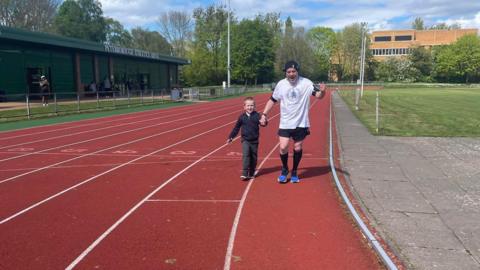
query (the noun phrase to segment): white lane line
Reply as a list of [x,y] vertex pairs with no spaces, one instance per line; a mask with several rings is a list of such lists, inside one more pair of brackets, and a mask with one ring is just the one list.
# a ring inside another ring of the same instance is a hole
[[[190,117],[185,117],[151,125],[145,126],[135,129],[112,134],[94,138],[82,141],[69,144],[46,149],[22,155],[0,160],[1,162],[22,157],[51,150],[57,149],[63,147],[79,144],[92,141],[110,137],[125,133],[157,126],[174,122],[183,120],[187,120],[192,118],[192,111],[181,114],[190,114]],[[0,149],[4,149],[14,147],[52,140],[67,137],[88,133],[94,132],[102,130],[124,126],[132,124],[136,124],[148,121],[152,121],[161,119],[166,118],[170,118],[173,116],[167,116],[141,120],[142,121],[130,122],[126,123],[107,127],[78,132],[44,139],[33,141],[26,142],[17,144],[0,147]],[[214,111],[220,111],[230,109],[231,106],[226,106],[223,108]],[[196,116],[204,115],[212,112],[212,111],[207,112]]]
[[[255,178],[250,181],[247,187],[244,192],[237,210],[232,227],[227,248],[224,265],[224,270],[230,270],[232,255],[236,233],[238,228],[238,226],[243,208],[245,202],[249,191],[251,186],[254,182]],[[276,144],[262,162],[255,173],[256,176],[261,168],[262,168],[264,163],[268,160],[271,155],[279,145],[279,143]],[[317,103],[318,99],[314,99],[316,100],[310,105],[309,110]],[[274,117],[278,116],[280,114],[276,114]]]
[[[141,157],[137,158],[108,170],[85,180],[51,196],[28,207],[0,221],[0,225],[9,221],[16,217],[25,213],[53,199],[71,190],[76,188],[97,178],[104,175],[130,164],[143,158],[151,156],[161,151],[168,149],[185,142],[189,141],[206,134],[236,122],[238,120],[234,120],[225,124],[188,138],[163,148],[157,150]],[[216,150],[196,161],[197,162],[206,158],[217,151]],[[178,172],[174,177],[178,176],[179,174]],[[218,117],[223,117],[222,115]],[[235,138],[238,139],[239,137]]]
[[[250,180],[243,194],[238,207],[237,210],[232,227],[228,243],[227,250],[225,258],[224,266],[224,270],[230,270],[231,261],[235,238],[242,211],[248,194],[250,189],[252,185],[256,178],[252,178],[254,179]],[[258,167],[257,171],[255,173],[256,176],[260,170],[271,155],[279,145],[278,142],[272,149],[262,162]]]
[[[113,122],[123,121],[131,119],[142,118],[146,117],[155,116],[159,114],[171,113],[175,114],[184,111],[188,112],[192,108],[189,106],[180,106],[182,107],[164,108],[154,109],[150,111],[134,112],[111,116],[107,116],[90,119],[79,120],[74,122],[66,122],[40,126],[41,127],[46,127],[51,126],[53,127],[68,124],[90,121],[96,121],[93,123],[89,123],[81,125],[68,126],[63,128],[52,129],[48,130],[19,135],[8,137],[4,137],[0,138],[0,140],[4,140],[29,136],[32,136],[46,133],[55,132],[76,128],[89,126],[96,125],[102,125]],[[39,125],[35,127],[31,127],[9,131],[0,131],[0,133],[14,133],[18,131],[22,131],[32,129],[39,128]],[[127,116],[129,115],[135,115],[130,117],[121,118],[118,116]],[[107,118],[111,118],[111,120],[101,122],[99,121],[104,120]],[[191,104],[195,106],[197,104]]]
[[149,199],[145,201],[148,202],[200,202],[219,203],[223,202],[230,203],[237,203],[241,201],[239,200],[192,200],[194,199],[188,200],[178,200],[158,199]]
[[[72,269],[81,261],[104,239],[124,221],[135,211],[154,195],[156,193],[163,188],[180,175],[204,159],[220,150],[229,144],[224,144],[191,164],[180,171],[165,182],[154,190],[139,202],[118,220],[99,237],[86,249],[68,266],[64,269],[68,270]],[[232,123],[237,121],[235,119]],[[235,138],[238,139],[239,137]]]
[[[97,140],[115,136],[144,129],[165,124],[180,121],[178,120],[192,119],[192,116],[183,118],[148,126],[120,132],[113,134],[95,138],[79,142],[63,145],[39,151],[30,153],[23,155],[12,157],[0,160],[0,162],[14,159],[30,155],[37,154],[48,151],[78,144]],[[207,122],[211,120],[231,114],[237,112],[232,112],[219,116],[215,117],[203,121],[188,125],[178,128],[159,133],[122,144],[118,144],[110,147],[101,149],[97,151],[83,155],[67,160],[44,167],[44,168],[48,168],[70,161],[88,156],[91,156],[105,151],[136,142],[144,140],[170,132],[176,130],[189,127],[197,124]],[[12,178],[5,179],[0,181],[0,184],[22,176],[37,171],[33,171],[28,173],[16,176]],[[205,113],[196,115],[197,117],[203,115],[211,113],[212,111]]]
[[363,234],[368,240],[372,244],[373,248],[388,268],[390,270],[397,270],[398,268],[384,249],[381,244],[363,221],[359,214],[356,210],[344,189],[337,174],[334,160],[333,139],[333,126],[332,122],[333,112],[332,108],[333,98],[332,94],[330,94],[329,111],[329,162],[333,177],[338,190],[343,200],[347,206],[349,210],[357,224],[360,228]]

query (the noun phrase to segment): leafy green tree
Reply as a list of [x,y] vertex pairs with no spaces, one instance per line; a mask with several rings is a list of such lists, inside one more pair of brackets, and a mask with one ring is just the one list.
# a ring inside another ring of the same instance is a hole
[[273,34],[270,30],[268,24],[258,18],[254,20],[243,20],[233,29],[235,34],[232,41],[232,59],[234,64],[232,71],[233,78],[242,81],[246,84],[250,81],[254,81],[255,84],[259,83],[271,82],[273,78],[274,62],[275,58],[273,50]]
[[281,78],[285,76],[284,72],[282,71],[284,63],[290,60],[295,60],[301,65],[300,74],[315,80],[315,68],[318,64],[316,59],[315,59],[312,47],[307,41],[305,31],[303,27],[293,27],[293,22],[289,16],[285,22],[285,28],[281,42],[276,54],[276,61],[277,77]]
[[412,62],[408,58],[404,58],[390,57],[386,61],[380,62],[376,71],[376,76],[377,80],[388,82],[412,82],[412,73],[416,71],[412,67]]
[[[347,26],[341,31],[337,32],[336,38],[337,40],[336,46],[334,50],[334,63],[333,68],[339,80],[344,80],[347,76],[351,81],[355,81],[359,77],[360,69],[360,61],[362,41],[362,32],[367,32],[367,28],[366,24],[355,23]],[[365,55],[365,69],[368,70],[371,62],[372,64],[373,58],[371,51],[367,49]],[[370,40],[367,38],[366,48],[369,47]]]
[[133,38],[131,34],[125,29],[121,23],[111,18],[106,18],[105,21],[107,25],[106,40],[108,44],[116,45],[117,46],[130,48],[134,46]]
[[[226,10],[222,7],[211,5],[205,9],[199,8],[194,10],[193,15],[195,22],[195,27],[192,48],[188,55],[192,62],[192,64],[185,67],[184,72],[187,85],[219,85],[226,79],[227,75],[226,65],[227,63],[227,20],[228,14]],[[236,23],[232,22],[232,26]],[[234,22],[233,16],[231,17]]]
[[466,83],[478,82],[480,78],[480,38],[475,35],[466,35],[457,40],[454,44],[438,48],[437,48],[434,59],[435,59],[434,71],[436,78],[440,81],[462,81]]
[[64,36],[88,40],[96,42],[103,42],[106,40],[107,26],[100,2],[96,0],[65,0],[62,4],[54,21],[56,32]]
[[433,61],[432,56],[430,50],[423,47],[414,47],[416,48],[411,48],[411,52],[408,58],[412,62],[412,67],[415,71],[412,79],[415,81],[429,81],[433,66]]
[[316,79],[322,81],[327,81],[331,67],[331,61],[336,41],[336,37],[335,33],[331,28],[321,27],[314,27],[308,31],[306,37],[307,41],[312,49],[317,64],[315,67],[315,71],[316,77],[311,79]]
[[170,55],[172,51],[172,47],[164,37],[159,33],[155,31],[151,31],[144,29],[140,27],[137,27],[133,29],[132,28],[131,32],[133,39],[134,48],[135,48],[151,52],[162,53],[160,54]]

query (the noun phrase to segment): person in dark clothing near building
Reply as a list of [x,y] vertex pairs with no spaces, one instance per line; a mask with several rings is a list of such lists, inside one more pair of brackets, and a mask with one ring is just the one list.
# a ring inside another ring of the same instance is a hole
[[[261,115],[255,111],[255,100],[251,97],[244,98],[244,113],[241,114],[238,119],[227,140],[227,143],[231,143],[241,129],[241,137],[243,158],[242,159],[242,173],[240,178],[244,180],[252,179],[255,175],[255,171],[257,163],[257,157],[259,141],[259,129]],[[265,122],[262,126],[267,126]]]
[[48,106],[48,101],[50,93],[50,85],[48,81],[44,75],[42,75],[40,79],[40,87],[42,98],[42,106]]

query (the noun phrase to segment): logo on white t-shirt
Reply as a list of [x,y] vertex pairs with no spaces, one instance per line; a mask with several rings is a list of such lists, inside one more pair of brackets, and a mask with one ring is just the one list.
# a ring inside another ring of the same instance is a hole
[[298,90],[295,88],[291,88],[287,93],[287,98],[290,104],[294,104],[299,102],[300,95]]

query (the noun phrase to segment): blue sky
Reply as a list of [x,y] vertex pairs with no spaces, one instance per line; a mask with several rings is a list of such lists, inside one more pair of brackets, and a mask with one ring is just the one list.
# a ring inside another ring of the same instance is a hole
[[[416,1],[410,0],[396,0],[392,1],[368,0],[349,1],[345,0],[262,0],[230,0],[231,8],[239,19],[253,17],[257,14],[264,14],[268,12],[279,12],[283,21],[290,15],[295,25],[307,28],[318,26],[330,27],[338,31],[347,25],[357,22],[367,22],[370,29],[375,30],[398,29],[411,29],[411,24],[416,17],[421,17],[427,26],[444,22],[448,24],[458,23],[464,28],[480,28],[480,0],[459,0],[455,1],[439,0]],[[146,27],[150,30],[158,30],[155,22],[161,13],[171,10],[191,12],[197,7],[206,7],[213,4],[226,5],[228,0],[213,1],[207,0],[99,0],[102,4],[104,15],[116,19],[129,29],[136,26]]]

